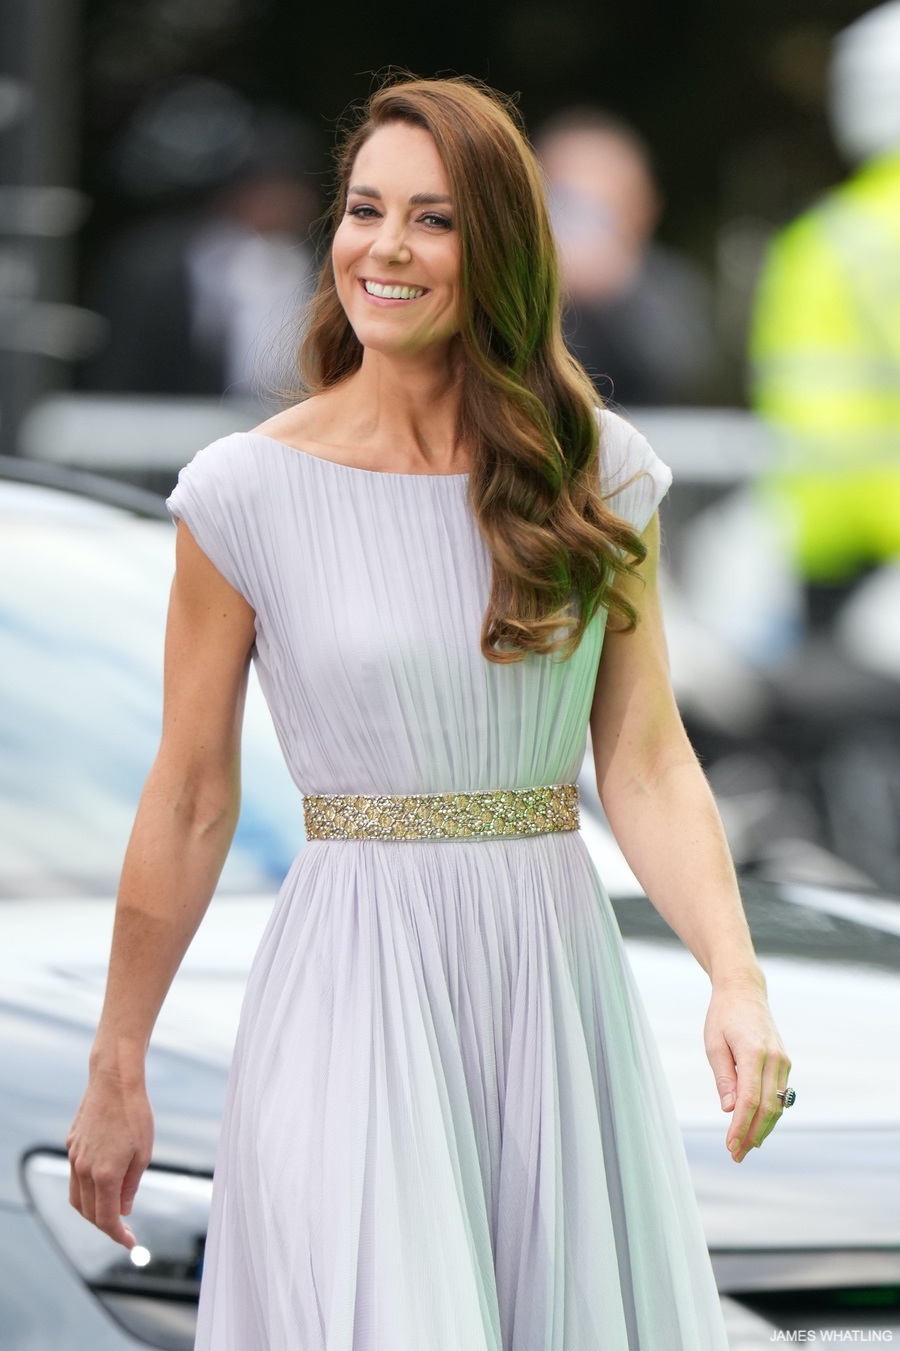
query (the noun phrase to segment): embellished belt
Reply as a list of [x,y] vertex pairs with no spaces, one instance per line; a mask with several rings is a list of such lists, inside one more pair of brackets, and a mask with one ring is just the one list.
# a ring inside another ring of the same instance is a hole
[[578,784],[564,784],[529,788],[400,795],[303,795],[306,839],[397,839],[406,840],[528,835],[579,829]]

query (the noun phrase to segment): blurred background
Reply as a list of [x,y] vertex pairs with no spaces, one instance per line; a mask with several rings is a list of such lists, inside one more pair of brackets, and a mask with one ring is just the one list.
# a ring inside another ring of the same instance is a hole
[[448,7],[302,7],[284,0],[35,0],[0,7],[0,449],[7,459],[67,466],[164,493],[195,450],[215,437],[253,424],[279,404],[322,249],[317,223],[331,187],[329,154],[339,119],[390,65],[424,74],[471,73],[515,95],[544,168],[565,277],[565,335],[607,401],[641,428],[676,475],[664,507],[666,596],[674,680],[689,730],[719,798],[737,862],[748,870],[895,892],[900,883],[900,5],[869,9],[857,0],[756,0],[743,6],[528,0]]
[[[643,895],[603,818],[588,744],[581,779],[583,830],[615,907],[661,1046],[690,1156],[735,1351],[762,1351],[779,1328],[900,1329],[900,1101],[894,1063],[900,980],[900,0],[872,8],[857,0],[679,0],[459,0],[455,5],[301,5],[289,0],[0,0],[0,977],[0,1317],[3,1345],[97,1351],[141,1344],[190,1351],[208,1193],[185,1192],[178,1168],[206,1175],[245,969],[269,904],[303,842],[300,809],[254,677],[244,722],[242,818],[210,912],[154,1043],[215,1060],[215,1076],[156,1066],[162,1134],[159,1214],[188,1207],[142,1275],[71,1228],[60,1145],[82,1086],[86,1041],[102,996],[112,899],[138,799],[159,741],[164,623],[175,536],[163,502],[183,464],[215,438],[253,426],[280,406],[323,248],[318,222],[331,190],[330,153],[339,121],[387,69],[476,76],[515,97],[543,166],[563,270],[566,338],[606,402],[641,429],[675,476],[663,506],[662,591],[673,681],[683,717],[720,807],[779,1024],[794,1058],[799,1103],[736,1182],[720,1163],[722,1119],[699,1042],[707,982]],[[85,1279],[49,1278],[58,1257],[30,1227],[36,1214]],[[27,1205],[18,1178],[24,1157],[32,1165]]]

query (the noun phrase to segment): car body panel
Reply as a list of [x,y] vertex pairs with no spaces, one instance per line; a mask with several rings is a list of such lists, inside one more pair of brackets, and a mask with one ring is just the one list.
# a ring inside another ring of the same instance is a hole
[[76,1274],[30,1211],[0,1204],[0,1320],[0,1345],[13,1351],[127,1351],[136,1351],[138,1343],[126,1336]]

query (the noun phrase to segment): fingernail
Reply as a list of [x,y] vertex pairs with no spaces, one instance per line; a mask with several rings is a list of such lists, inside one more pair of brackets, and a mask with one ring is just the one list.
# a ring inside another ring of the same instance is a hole
[[732,1093],[726,1093],[722,1100],[723,1108],[728,1109],[733,1108],[735,1101],[735,1095]]

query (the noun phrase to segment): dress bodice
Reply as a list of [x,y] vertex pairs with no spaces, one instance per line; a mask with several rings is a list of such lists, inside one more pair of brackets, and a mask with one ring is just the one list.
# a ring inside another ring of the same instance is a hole
[[[364,470],[329,461],[260,434],[234,433],[204,447],[182,471],[167,504],[173,517],[184,519],[202,550],[256,611],[254,662],[291,775],[302,793],[417,793],[527,787],[574,781],[581,767],[607,612],[597,612],[572,658],[531,654],[509,665],[487,661],[480,649],[481,627],[490,592],[491,557],[468,504],[468,475],[416,475]],[[641,434],[614,413],[597,411],[601,421],[601,487],[612,509],[643,531],[672,477]]]

